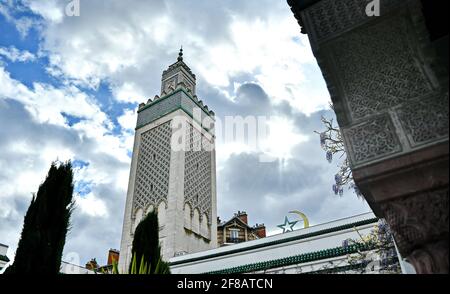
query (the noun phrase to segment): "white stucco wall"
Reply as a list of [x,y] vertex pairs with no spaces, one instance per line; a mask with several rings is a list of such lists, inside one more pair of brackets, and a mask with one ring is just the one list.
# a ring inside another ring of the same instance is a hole
[[[264,245],[274,241],[284,240],[293,237],[298,237],[310,233],[347,224],[375,218],[374,213],[368,213],[342,219],[283,234],[275,235],[260,239],[201,252],[177,257],[170,259],[170,263],[178,263],[186,261],[193,258],[204,258],[200,260],[171,265],[171,271],[175,274],[193,274],[221,270],[264,261],[268,261],[331,248],[342,246],[342,241],[349,238],[355,239],[359,239],[358,233],[353,229],[348,229],[321,235],[274,245],[270,245],[248,250],[245,249],[257,245]],[[305,271],[319,269],[321,265],[328,262],[330,260],[323,260],[315,262],[302,264],[305,266]],[[357,227],[358,231],[363,235],[369,234],[376,224],[376,223],[369,224]],[[347,257],[341,257],[331,258],[335,261],[343,260]],[[217,257],[208,258],[208,256],[215,254],[225,254]],[[233,253],[231,252],[241,248],[243,251]]]

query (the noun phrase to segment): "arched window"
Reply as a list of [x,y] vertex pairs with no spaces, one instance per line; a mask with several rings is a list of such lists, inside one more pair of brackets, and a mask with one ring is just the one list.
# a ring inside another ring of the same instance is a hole
[[198,234],[200,233],[200,214],[198,209],[196,207],[194,210],[192,221],[192,231]]
[[187,202],[184,206],[184,227],[189,230],[193,229],[192,228],[191,208],[189,204]]

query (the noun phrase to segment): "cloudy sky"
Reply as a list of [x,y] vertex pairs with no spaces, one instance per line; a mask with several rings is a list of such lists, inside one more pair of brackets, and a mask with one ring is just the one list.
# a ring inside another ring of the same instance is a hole
[[263,0],[158,0],[146,1],[98,0],[80,0],[80,16],[66,16],[65,9],[70,0],[0,0],[0,188],[0,242],[11,246],[8,255],[13,257],[31,195],[43,180],[52,161],[72,159],[75,167],[76,181],[76,209],[72,218],[72,227],[65,246],[65,257],[78,254],[81,265],[94,256],[101,263],[106,262],[107,249],[119,247],[130,164],[137,105],[159,93],[162,70],[175,61],[179,48],[183,45],[185,61],[197,76],[197,95],[215,111],[218,118],[230,115],[263,115],[271,118],[271,132],[263,147],[277,159],[271,162],[259,162],[261,149],[218,138],[217,149],[218,214],[225,220],[238,210],[248,211],[250,224],[265,223],[270,234],[280,233],[276,226],[281,223],[290,210],[297,209],[308,215],[311,224],[315,224],[369,211],[368,206],[347,189],[343,197],[334,196],[331,188],[337,163],[328,163],[314,131],[322,129],[320,116],[334,117],[328,106],[329,95],[308,43],[285,1]]

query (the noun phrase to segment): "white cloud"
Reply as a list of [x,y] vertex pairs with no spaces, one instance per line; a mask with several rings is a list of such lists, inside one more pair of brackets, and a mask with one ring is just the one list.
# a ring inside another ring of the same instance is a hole
[[268,128],[269,133],[267,137],[262,139],[261,145],[264,152],[269,156],[279,159],[288,160],[292,158],[292,149],[298,144],[308,141],[309,137],[295,131],[293,121],[283,117],[274,117],[267,122]]
[[107,217],[108,215],[108,211],[104,201],[98,198],[94,195],[91,193],[81,197],[83,196],[76,196],[75,199],[76,206],[77,208],[78,206],[82,213],[86,214],[92,217]]
[[[204,58],[204,62],[199,63],[198,67],[203,77],[211,84],[222,89],[228,87],[233,77],[242,74],[250,74],[254,79],[268,94],[274,102],[288,101],[299,111],[308,114],[328,107],[329,96],[325,88],[320,91],[311,91],[315,84],[310,86],[311,78],[307,78],[303,67],[315,65],[315,59],[310,49],[307,37],[298,33],[298,25],[294,19],[284,18],[268,19],[264,21],[260,19],[250,21],[237,19],[230,25],[231,39],[229,43],[217,44],[205,50],[208,58]],[[318,75],[316,83],[320,83],[322,78]],[[315,93],[313,98],[311,92]]]
[[[221,10],[220,20],[205,16],[196,18],[195,23],[185,18],[185,7],[180,3],[165,3],[157,1],[147,4],[136,1],[130,2],[110,1],[105,5],[91,1],[81,3],[81,16],[60,21],[60,13],[63,8],[57,0],[50,1],[32,1],[31,9],[49,20],[44,26],[42,49],[48,53],[50,62],[49,72],[78,84],[96,88],[102,79],[110,81],[114,96],[118,101],[129,102],[141,102],[158,92],[160,74],[162,69],[175,59],[178,46],[183,44],[185,48],[185,59],[203,81],[232,97],[233,93],[227,90],[230,83],[234,83],[236,78],[244,74],[252,76],[255,82],[260,84],[275,102],[287,101],[300,111],[308,114],[328,107],[329,96],[320,75],[314,76],[307,75],[303,69],[305,65],[316,66],[315,59],[309,47],[307,36],[300,34],[298,25],[286,4],[272,4],[273,13],[267,13],[261,8],[261,15],[251,18],[244,12]],[[215,28],[224,35],[216,36],[210,29]],[[172,56],[173,59],[161,60],[161,56]],[[323,86],[320,90],[314,89],[317,84]],[[211,38],[217,38],[217,42],[211,42]],[[199,6],[206,5],[200,1]]]
[[113,87],[113,94],[118,101],[125,102],[135,102],[139,103],[144,101],[145,100],[145,96],[144,92],[136,83],[132,82],[125,82],[120,86]]
[[13,62],[19,61],[20,62],[34,61],[37,57],[35,55],[26,50],[21,51],[16,48],[12,46],[11,46],[7,48],[5,47],[0,47],[0,54],[8,59]]
[[[19,101],[24,104],[26,109],[30,112],[35,120],[40,123],[48,123],[66,127],[69,127],[68,122],[64,115],[69,115],[82,119],[71,127],[71,128],[79,132],[79,135],[94,139],[98,144],[92,147],[95,151],[109,154],[115,158],[119,159],[124,162],[128,162],[127,149],[130,145],[130,134],[126,134],[115,136],[110,133],[114,125],[107,116],[100,108],[97,104],[94,99],[74,86],[65,86],[62,88],[56,88],[48,84],[36,83],[33,84],[33,90],[18,81],[11,78],[8,72],[2,67],[0,67],[0,83],[2,87],[0,90],[0,98],[7,98]],[[111,146],[105,149],[104,146]]]
[[[60,4],[64,4],[60,1],[56,0],[36,1],[32,0],[27,0],[26,3],[34,13],[41,15],[45,20],[58,24],[63,21],[64,16],[64,12],[63,8],[65,7]],[[69,2],[65,3],[66,4]]]
[[47,84],[37,83],[33,84],[34,89],[30,89],[20,82],[11,78],[8,72],[4,68],[0,66],[0,83],[2,87],[0,90],[0,98],[7,98],[19,101],[24,104],[37,121],[42,122],[47,122],[58,125],[65,125],[66,121],[62,113],[64,113],[86,119],[90,119],[97,124],[102,124],[107,123],[107,119],[105,115],[88,95],[71,85],[61,89]]
[[137,115],[136,110],[128,109],[127,109],[122,116],[119,116],[117,120],[118,120],[119,124],[126,130],[132,131],[136,127]]
[[[59,88],[44,83],[35,83],[31,89],[14,78],[0,65],[0,118],[2,122],[0,132],[2,139],[0,143],[0,185],[2,186],[0,215],[2,224],[0,231],[4,241],[11,246],[14,252],[26,208],[31,198],[31,193],[36,191],[43,180],[51,162],[57,159],[61,160],[76,159],[86,161],[89,165],[75,171],[75,181],[89,183],[91,192],[83,197],[76,196],[78,207],[72,219],[76,230],[83,230],[83,215],[95,217],[97,223],[99,217],[111,223],[117,222],[116,227],[120,226],[121,220],[109,220],[110,214],[122,208],[122,201],[115,201],[113,206],[108,206],[105,200],[117,197],[122,200],[126,192],[127,179],[129,171],[129,160],[128,153],[132,140],[132,134],[128,132],[112,135],[111,130],[111,122],[91,97],[73,86],[63,86]],[[62,113],[78,117],[83,119],[70,127]],[[17,105],[23,105],[25,110],[17,111]],[[105,186],[109,187],[113,191],[103,192]],[[119,236],[113,235],[109,238],[116,240]],[[87,237],[82,234],[75,239]],[[72,243],[68,240],[68,249]],[[20,102],[15,104],[10,101]]]

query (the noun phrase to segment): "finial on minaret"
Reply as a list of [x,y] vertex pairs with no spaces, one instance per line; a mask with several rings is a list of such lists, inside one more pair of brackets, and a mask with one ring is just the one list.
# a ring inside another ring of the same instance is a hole
[[181,46],[177,60],[179,61],[183,61],[183,51],[182,46]]

